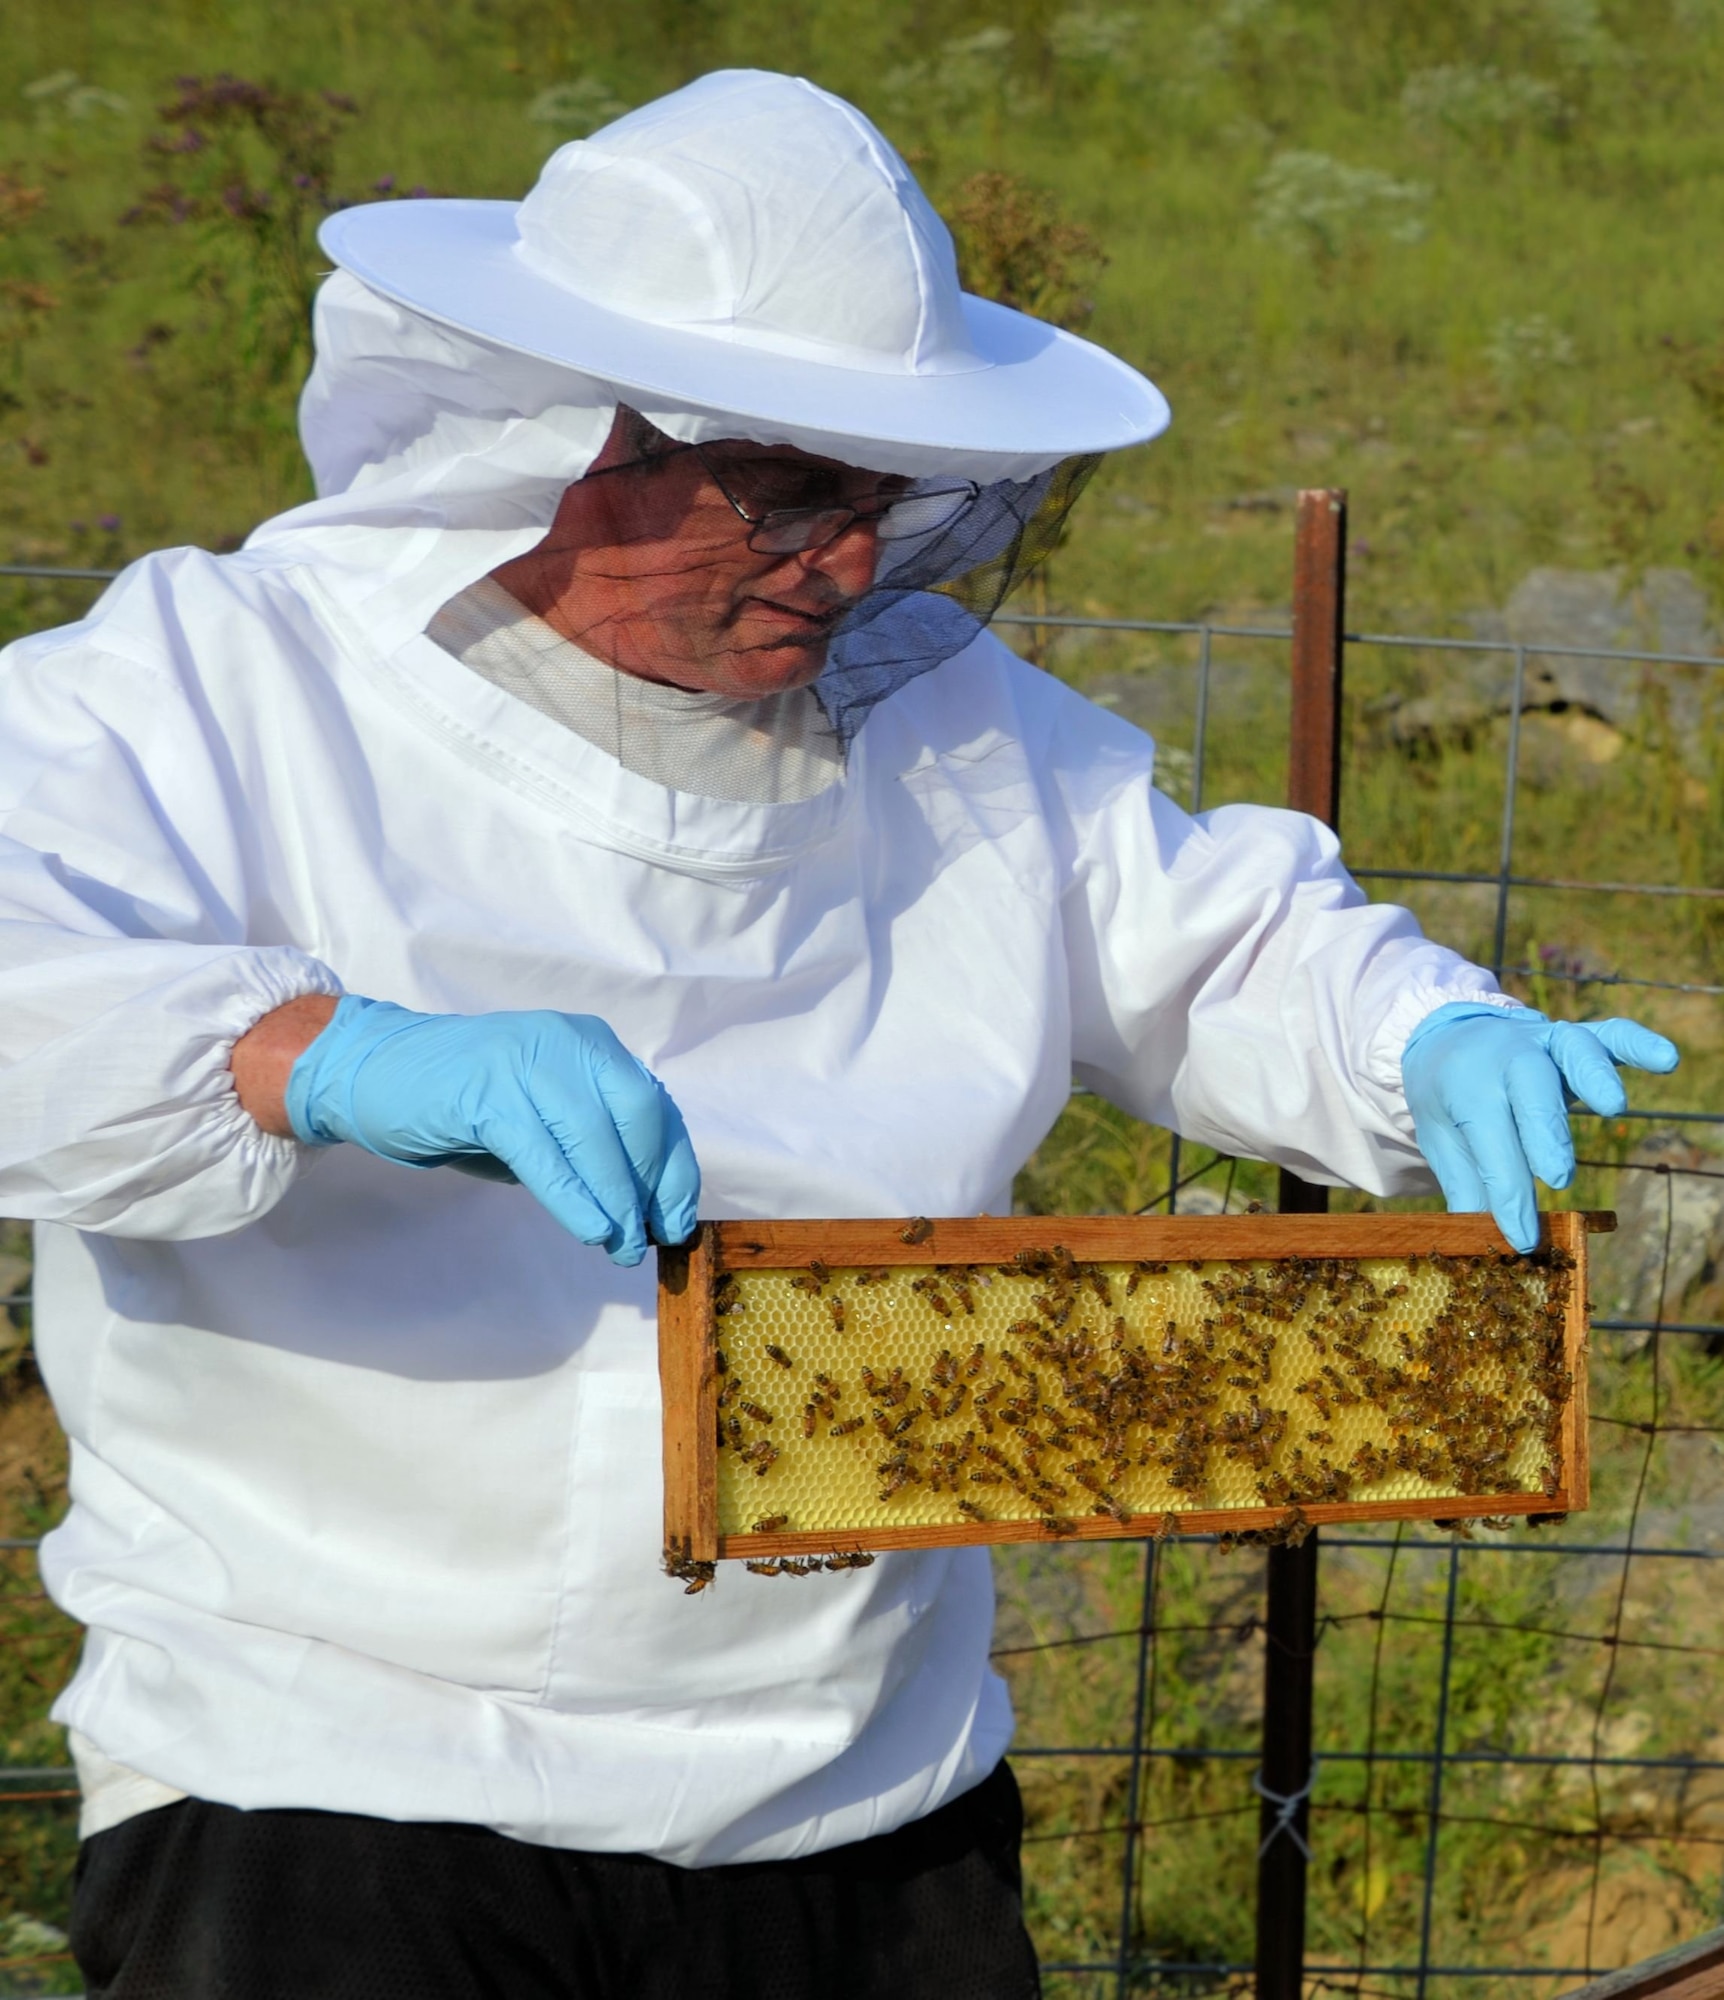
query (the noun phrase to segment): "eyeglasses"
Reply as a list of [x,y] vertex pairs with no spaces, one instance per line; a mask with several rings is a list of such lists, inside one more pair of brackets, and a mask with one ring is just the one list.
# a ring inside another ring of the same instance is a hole
[[826,468],[802,465],[793,460],[754,459],[720,465],[704,446],[689,446],[723,497],[749,529],[748,546],[758,553],[787,554],[825,547],[858,524],[870,525],[880,541],[900,541],[930,536],[950,528],[975,504],[981,488],[973,481],[951,482],[937,487],[921,486],[856,502],[833,499],[785,503],[787,496],[831,488],[838,475]]

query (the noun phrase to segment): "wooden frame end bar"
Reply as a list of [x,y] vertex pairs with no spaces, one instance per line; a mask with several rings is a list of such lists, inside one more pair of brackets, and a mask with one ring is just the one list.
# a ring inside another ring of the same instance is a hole
[[666,1559],[709,1563],[718,1559],[716,1426],[718,1383],[713,1295],[717,1264],[717,1224],[703,1224],[684,1245],[661,1247],[658,1254],[658,1342],[663,1421],[664,1533]]

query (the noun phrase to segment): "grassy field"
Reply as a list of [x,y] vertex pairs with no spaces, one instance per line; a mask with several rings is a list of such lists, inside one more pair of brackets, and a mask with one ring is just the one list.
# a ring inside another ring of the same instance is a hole
[[[1291,490],[1320,482],[1352,491],[1352,618],[1366,630],[1487,631],[1531,571],[1608,572],[1630,608],[1674,569],[1702,603],[1724,585],[1723,0],[1162,0],[1152,8],[1018,0],[767,7],[754,0],[453,0],[383,10],[335,1],[165,0],[153,8],[11,0],[0,73],[0,561],[107,565],[168,542],[226,547],[307,489],[292,432],[315,218],[324,203],[412,191],[517,195],[551,145],[706,68],[733,62],[800,70],[857,99],[908,153],[947,212],[966,215],[980,170],[1019,175],[1106,254],[1075,258],[1059,307],[1159,380],[1177,412],[1169,437],[1104,469],[1037,602],[1074,612],[1276,624],[1288,601]],[[1581,1962],[1618,1963],[1717,1920],[1724,1794],[1704,1768],[1583,1778],[1532,1765],[1453,1773],[1433,1934],[1442,1963]],[[1627,1625],[1705,1650],[1724,1642],[1698,1565],[1637,1564],[1620,1605],[1618,1569],[1483,1548],[1460,1564],[1462,1616],[1537,1630],[1464,1629],[1455,1658],[1450,1740],[1516,1752],[1724,1758],[1704,1656],[1622,1652],[1549,1635]],[[1532,715],[1523,739],[1516,864],[1525,873],[1647,882],[1724,881],[1724,778],[1711,688],[1633,676],[1622,697]],[[1507,724],[1448,655],[1358,648],[1350,663],[1345,829],[1355,863],[1455,870],[1495,866]],[[1715,996],[1585,983],[1612,970],[1702,986],[1724,980],[1716,906],[1549,891],[1516,895],[1506,946],[1526,996],[1581,1015],[1630,1008],[1683,1041],[1684,1073],[1638,1091],[1641,1104],[1719,1105],[1724,1039]],[[1333,1749],[1427,1744],[1448,1555],[1412,1550],[1326,1556],[1319,1737]],[[1249,1957],[1254,1826],[1248,1763],[1195,1754],[1152,1763],[1137,1940],[1163,1959]],[[1341,1962],[1403,1963],[1419,1940],[1424,1770],[1332,1762],[1319,1786],[1312,1950]],[[1163,1558],[1152,1711],[1162,1747],[1253,1748],[1261,1556],[1174,1549]],[[1033,1918],[1050,1958],[1107,1952],[1116,1920],[1121,1769],[1097,1760],[1026,1759]],[[1625,1349],[1597,1357],[1600,1542],[1641,1504],[1666,1538],[1724,1547],[1715,1441],[1702,1431],[1662,1439],[1641,1479],[1653,1360]],[[71,1829],[65,1800],[0,1805],[0,1993],[76,1989],[48,1926],[63,1925]],[[1019,1184],[1024,1205],[1079,1212],[1142,1208],[1167,1185],[1167,1138],[1078,1099]],[[1269,643],[1217,642],[1205,803],[1282,795],[1285,654]],[[1137,1624],[1142,1584],[1135,1550],[1007,1559],[1000,1643],[1017,1649]],[[1044,664],[1157,729],[1177,791],[1193,730],[1193,650],[1177,638],[1042,634]],[[1135,1648],[1125,1642],[1008,1654],[1027,1743],[1121,1742],[1135,1688]],[[27,1557],[8,1554],[0,1603],[0,1747],[12,1765],[61,1761],[43,1712],[74,1641],[41,1601]],[[33,1535],[62,1505],[60,1444],[26,1369],[0,1399],[0,1534]],[[1705,1427],[1724,1418],[1718,1362],[1693,1343],[1664,1357],[1662,1417]],[[1407,894],[1435,934],[1488,953],[1494,913],[1486,891],[1422,884]],[[0,579],[0,638],[77,614],[87,588]],[[1581,1204],[1613,1203],[1637,1128],[1586,1124]],[[1249,1165],[1208,1178],[1262,1198],[1270,1179]],[[1469,1982],[1444,1993],[1526,1992],[1527,1981]],[[1609,1827],[1602,1843],[1526,1829]]]
[[[1270,508],[1226,505],[1305,482],[1350,485],[1360,526],[1354,601],[1365,620],[1419,628],[1501,600],[1532,565],[1687,565],[1715,584],[1724,553],[1718,193],[1724,14],[1714,0],[1396,0],[1165,0],[1154,8],[1053,6],[1050,0],[768,8],[752,0],[656,0],[626,9],[568,0],[462,0],[390,9],[308,0],[287,19],[247,0],[172,0],[149,10],[14,0],[0,57],[0,164],[41,202],[11,201],[0,356],[10,402],[0,426],[15,471],[0,502],[0,537],[68,556],[233,537],[304,488],[289,427],[305,256],[285,240],[320,196],[364,199],[376,186],[515,196],[549,147],[598,116],[722,62],[798,68],[854,96],[907,151],[946,203],[977,167],[1003,167],[1051,191],[1106,250],[1089,329],[1162,381],[1177,411],[1170,437],[1112,467],[1055,579],[1068,603],[1178,615],[1285,598],[1284,524]],[[189,154],[146,151],[180,78],[226,71],[307,98],[275,116],[272,142]],[[149,198],[163,183],[211,197],[212,217],[173,223]]]

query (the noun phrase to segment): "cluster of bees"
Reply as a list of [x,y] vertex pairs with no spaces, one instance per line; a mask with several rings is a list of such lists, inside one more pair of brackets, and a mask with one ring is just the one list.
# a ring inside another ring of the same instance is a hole
[[[864,1551],[844,1551],[831,1554],[749,1560],[744,1566],[752,1573],[770,1576],[784,1575],[805,1576],[823,1571],[834,1572],[865,1568],[872,1565],[876,1557]],[[664,1572],[685,1585],[685,1595],[699,1594],[711,1584],[716,1573],[717,1563],[694,1559],[683,1551],[667,1550],[663,1562]],[[788,1516],[771,1517],[773,1526],[783,1526]],[[767,1532],[763,1523],[756,1523],[757,1530]]]
[[[1280,1540],[1305,1533],[1303,1504],[1344,1500],[1401,1476],[1459,1496],[1526,1490],[1529,1465],[1548,1495],[1560,1485],[1560,1421],[1570,1388],[1561,1339],[1571,1260],[1558,1251],[1537,1258],[1408,1258],[1404,1279],[1382,1285],[1358,1262],[1304,1258],[1242,1264],[1083,1264],[1060,1248],[1022,1252],[1009,1264],[839,1273],[817,1260],[795,1273],[724,1274],[716,1287],[718,1444],[736,1470],[776,1496],[790,1471],[838,1452],[867,1464],[873,1519],[1036,1519],[1050,1535],[1071,1535],[1082,1515],[1169,1534],[1179,1519],[1165,1498],[1285,1509]],[[991,1341],[965,1332],[1002,1278],[1024,1314]],[[898,1351],[925,1357],[907,1366],[833,1359],[849,1347],[876,1357],[913,1314],[923,1318]],[[749,1563],[760,1574],[806,1574],[867,1559],[840,1555]],[[770,1534],[793,1525],[783,1509],[755,1517],[753,1530]],[[1434,1302],[1416,1325],[1409,1292]],[[1336,1429],[1372,1433],[1349,1450]],[[776,1339],[751,1328],[769,1316]],[[1193,1314],[1190,1271],[1203,1303]]]

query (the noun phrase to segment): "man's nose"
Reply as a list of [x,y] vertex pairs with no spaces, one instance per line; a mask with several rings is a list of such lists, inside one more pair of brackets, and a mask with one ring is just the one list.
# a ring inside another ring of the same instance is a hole
[[804,570],[819,571],[846,598],[859,598],[872,584],[877,563],[877,524],[869,520],[855,520],[830,542],[799,552],[796,559]]

